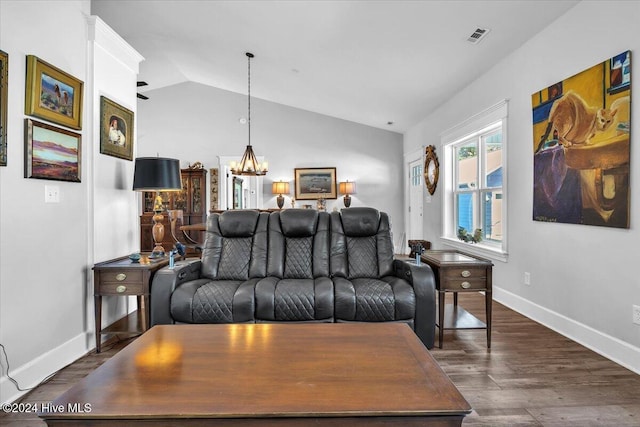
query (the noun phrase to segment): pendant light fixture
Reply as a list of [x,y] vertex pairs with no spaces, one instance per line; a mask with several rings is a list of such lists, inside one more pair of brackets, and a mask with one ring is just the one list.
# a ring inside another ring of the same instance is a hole
[[250,92],[251,86],[251,73],[250,62],[254,55],[249,52],[245,52],[248,59],[248,116],[247,120],[248,128],[248,144],[242,157],[240,163],[233,161],[230,163],[232,175],[239,175],[260,176],[265,175],[268,171],[268,162],[259,163],[253,150],[251,143],[251,96]]

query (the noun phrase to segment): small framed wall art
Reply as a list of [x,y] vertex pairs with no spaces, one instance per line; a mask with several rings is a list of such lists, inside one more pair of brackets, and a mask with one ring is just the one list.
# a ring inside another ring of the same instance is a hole
[[427,189],[430,195],[434,194],[436,189],[439,177],[439,162],[437,156],[435,152],[435,146],[430,145],[425,148],[425,152],[424,177]]
[[295,200],[315,200],[320,198],[327,199],[337,199],[336,167],[329,168],[295,168]]
[[33,178],[77,182],[81,182],[81,135],[67,130],[29,119],[25,119],[25,178]]
[[7,94],[8,86],[8,54],[0,50],[0,166],[7,166],[7,118],[8,98]]
[[27,68],[25,102],[25,114],[37,117],[74,129],[82,129],[82,116],[83,82],[67,73],[32,55],[27,55]]
[[100,128],[100,153],[132,161],[133,160],[134,112],[101,95],[100,109],[101,113]]
[[218,168],[212,168],[208,171],[210,171],[210,212],[218,210],[219,200],[218,187],[219,179]]

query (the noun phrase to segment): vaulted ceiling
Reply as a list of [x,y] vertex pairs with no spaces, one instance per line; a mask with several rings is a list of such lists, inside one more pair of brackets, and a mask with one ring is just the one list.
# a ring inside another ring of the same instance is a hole
[[[426,116],[455,93],[476,79],[576,4],[578,0],[416,1],[317,1],[92,0],[92,14],[99,16],[143,56],[139,78],[150,84],[144,89],[151,99],[142,102],[153,102],[153,90],[188,81],[243,94],[247,94],[247,50],[256,56],[251,62],[251,96],[396,132],[403,132]],[[490,31],[475,45],[467,40],[478,27]]]

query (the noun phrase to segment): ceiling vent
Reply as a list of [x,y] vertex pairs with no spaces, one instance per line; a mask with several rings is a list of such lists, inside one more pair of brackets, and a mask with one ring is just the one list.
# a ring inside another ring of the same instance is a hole
[[487,35],[490,30],[491,29],[486,29],[478,28],[468,37],[467,41],[473,44],[477,44]]

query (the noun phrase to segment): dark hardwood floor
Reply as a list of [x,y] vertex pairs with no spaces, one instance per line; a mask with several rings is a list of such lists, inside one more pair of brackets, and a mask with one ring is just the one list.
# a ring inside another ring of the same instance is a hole
[[[435,349],[431,352],[474,409],[473,413],[464,419],[464,426],[640,426],[640,376],[499,304],[494,302],[492,349],[487,351],[484,330],[445,331],[444,349]],[[98,355],[91,353],[75,362],[23,397],[22,402],[49,402],[116,353],[130,341],[124,341],[115,344]],[[46,425],[34,414],[1,414],[0,425],[25,427]],[[460,296],[459,303],[478,317],[484,318],[484,296],[475,293]]]

